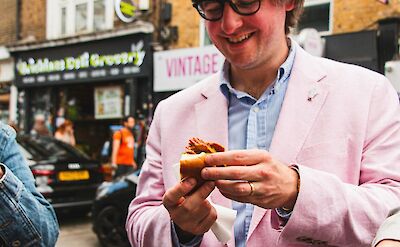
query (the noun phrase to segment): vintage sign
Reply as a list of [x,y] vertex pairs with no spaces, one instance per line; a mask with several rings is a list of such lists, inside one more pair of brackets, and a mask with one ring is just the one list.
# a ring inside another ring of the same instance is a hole
[[180,90],[188,87],[203,79],[208,76],[217,72],[221,69],[224,61],[223,55],[213,46],[207,46],[203,47],[197,48],[180,49],[164,51],[154,53],[154,91],[156,92]]

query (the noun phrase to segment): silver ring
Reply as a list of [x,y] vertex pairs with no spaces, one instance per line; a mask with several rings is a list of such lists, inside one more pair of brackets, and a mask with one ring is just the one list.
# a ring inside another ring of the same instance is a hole
[[255,190],[254,184],[250,181],[248,181],[249,186],[250,184],[250,190],[251,188],[250,193],[248,196],[252,196],[254,194]]

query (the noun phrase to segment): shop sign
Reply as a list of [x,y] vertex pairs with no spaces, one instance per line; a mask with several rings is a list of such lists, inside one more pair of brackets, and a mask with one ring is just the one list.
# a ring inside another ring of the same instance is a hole
[[96,87],[94,92],[95,112],[95,119],[103,119],[122,118],[122,103],[123,91],[120,86],[109,86],[107,87]]
[[121,37],[94,42],[88,42],[61,47],[49,48],[27,52],[15,53],[15,62],[16,82],[17,86],[35,86],[59,84],[63,84],[71,82],[85,82],[89,81],[107,79],[128,78],[134,76],[141,76],[150,74],[148,67],[151,63],[150,48],[150,35],[140,35],[141,38],[136,39],[131,36]]
[[135,20],[138,7],[137,6],[132,0],[114,0],[115,10],[116,14],[120,20],[124,22],[129,23]]
[[200,80],[219,71],[223,64],[224,60],[223,56],[213,45],[197,48],[180,49],[157,52],[154,53],[154,91],[156,92],[180,90],[188,87],[194,84]]

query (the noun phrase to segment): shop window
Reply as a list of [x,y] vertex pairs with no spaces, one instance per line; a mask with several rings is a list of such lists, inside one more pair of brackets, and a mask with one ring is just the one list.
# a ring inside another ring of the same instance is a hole
[[66,12],[66,7],[62,7],[64,8],[61,8],[61,35],[66,35],[66,25],[67,27],[66,19],[67,14],[66,16],[66,14],[67,10]]
[[300,31],[305,28],[314,28],[323,35],[329,34],[331,33],[332,19],[332,0],[306,0],[305,3],[304,12],[301,18],[297,29]]
[[47,1],[47,38],[52,39],[68,36],[72,36],[91,32],[104,30],[113,28],[113,20],[114,16],[113,5],[113,1],[107,0],[54,0],[50,1]]
[[78,33],[84,32],[88,30],[88,10],[87,3],[84,3],[76,5],[75,14],[75,32]]
[[106,10],[106,5],[104,1],[105,0],[96,0],[98,1],[94,1],[94,24],[93,22],[94,27],[94,31],[102,30],[107,29],[106,22],[106,14],[105,16]]

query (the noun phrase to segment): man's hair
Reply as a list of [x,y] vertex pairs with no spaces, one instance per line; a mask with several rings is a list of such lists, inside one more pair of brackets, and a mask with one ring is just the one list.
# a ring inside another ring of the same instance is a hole
[[271,0],[277,4],[284,4],[290,1],[292,1],[294,2],[294,6],[293,10],[287,12],[285,23],[285,33],[288,34],[289,34],[291,28],[295,27],[297,24],[303,11],[304,0]]

